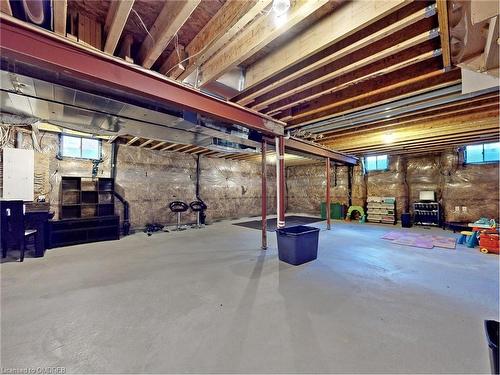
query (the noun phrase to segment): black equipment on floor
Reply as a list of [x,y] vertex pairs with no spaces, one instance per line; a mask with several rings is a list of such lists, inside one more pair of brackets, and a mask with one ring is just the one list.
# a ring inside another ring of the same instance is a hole
[[411,219],[411,214],[409,213],[402,213],[401,216],[401,226],[404,228],[409,228],[412,226]]
[[181,227],[180,223],[181,221],[181,213],[187,211],[189,207],[187,203],[180,201],[174,201],[169,204],[169,209],[173,212],[177,214],[177,221],[176,228],[173,230],[178,231],[185,230],[186,228]]
[[417,202],[413,204],[414,221],[413,221],[416,226],[418,224],[423,225],[431,225],[441,227],[442,225],[442,216],[440,204],[437,202]]
[[[25,225],[24,204],[22,200],[11,200],[9,201],[0,201],[1,219],[1,238],[2,258],[6,257],[8,248],[13,246],[20,251],[20,262],[23,262],[28,240],[36,236],[43,235],[43,233],[38,233],[36,229],[26,229]],[[36,245],[36,240],[33,241]]]
[[203,211],[207,209],[207,207],[205,203],[201,201],[192,201],[189,205],[192,211],[196,213],[196,219],[197,219],[196,223],[193,227],[197,228],[201,228],[202,224],[200,220],[200,216]]

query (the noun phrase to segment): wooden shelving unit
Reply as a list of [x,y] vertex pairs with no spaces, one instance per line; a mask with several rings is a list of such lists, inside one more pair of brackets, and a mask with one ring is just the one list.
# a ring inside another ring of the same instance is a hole
[[108,178],[62,177],[59,220],[50,220],[48,228],[48,248],[65,246],[88,242],[119,239],[119,217],[114,214],[114,179]]
[[98,178],[94,179],[90,178],[74,177],[62,177],[61,192],[61,207],[59,215],[59,219],[64,219],[87,218],[114,215],[114,182],[112,178]]
[[367,198],[367,222],[374,222],[392,224],[396,224],[396,201],[394,197],[378,197],[372,196]]

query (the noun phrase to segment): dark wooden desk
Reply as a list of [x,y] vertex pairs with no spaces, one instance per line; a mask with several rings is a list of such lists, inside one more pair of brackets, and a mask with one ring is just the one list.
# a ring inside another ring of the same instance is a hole
[[47,226],[48,220],[54,216],[54,213],[46,210],[30,210],[25,213],[25,229],[37,229],[37,235],[35,235],[35,250],[34,257],[43,257],[46,249],[47,231]]
[[24,235],[24,230],[30,229],[34,229],[37,231],[34,237],[35,239],[35,248],[34,257],[43,257],[46,249],[47,224],[48,220],[54,216],[54,212],[49,212],[48,208],[48,204],[26,203],[25,205],[26,211],[23,218],[24,224],[24,228],[19,227],[15,227],[14,232],[9,232],[6,225],[1,227],[1,236],[0,247],[4,247],[8,249],[19,245],[18,241],[19,237]]

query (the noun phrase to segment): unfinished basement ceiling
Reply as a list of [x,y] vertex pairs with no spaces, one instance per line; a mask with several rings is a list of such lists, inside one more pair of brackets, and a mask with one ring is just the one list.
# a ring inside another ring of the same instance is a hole
[[[467,142],[493,141],[499,139],[494,125],[498,120],[498,85],[486,89],[480,87],[468,96],[460,95],[463,69],[477,70],[498,80],[498,11],[487,1],[466,2],[460,0],[392,1],[335,0],[291,1],[289,9],[281,15],[273,11],[273,0],[239,1],[206,0],[196,1],[130,0],[121,2],[69,0],[67,7],[69,17],[65,20],[59,7],[54,7],[54,17],[59,28],[56,32],[144,67],[282,121],[293,136],[316,141],[344,152],[362,153],[409,153],[461,145]],[[102,38],[87,38],[87,23],[73,21],[81,15],[102,30]],[[433,132],[419,133],[419,126],[433,128]],[[459,33],[461,25],[467,25],[465,34]]]

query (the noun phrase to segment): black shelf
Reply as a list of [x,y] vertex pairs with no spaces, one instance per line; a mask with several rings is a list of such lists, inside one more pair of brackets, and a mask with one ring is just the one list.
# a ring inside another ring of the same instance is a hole
[[68,176],[62,177],[59,220],[50,221],[48,231],[49,247],[58,247],[82,243],[115,239],[119,239],[119,217],[114,215],[114,180],[110,178],[88,178]]
[[105,216],[88,218],[68,219],[53,221],[49,221],[48,236],[48,247],[53,248],[91,242],[110,240],[115,240],[119,239],[119,217],[113,215],[109,216]]
[[417,225],[431,226],[435,226],[442,227],[442,214],[440,204],[437,202],[414,202],[413,205],[414,224]]
[[68,176],[62,177],[61,186],[61,207],[59,217],[61,219],[86,217],[84,218],[114,215],[114,180],[111,178],[89,178]]

